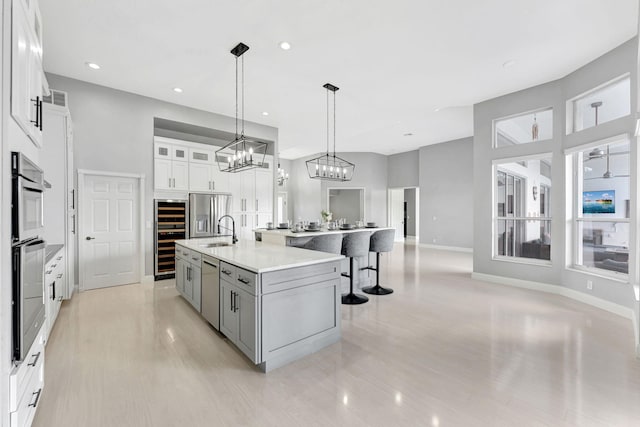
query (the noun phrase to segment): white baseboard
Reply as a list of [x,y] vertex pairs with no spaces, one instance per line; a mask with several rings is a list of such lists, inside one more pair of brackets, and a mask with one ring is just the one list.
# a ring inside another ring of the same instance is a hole
[[154,282],[154,276],[152,275],[146,275],[142,277],[141,284],[153,284]]
[[473,272],[472,279],[484,281],[532,290],[554,294],[566,297],[621,316],[630,320],[633,324],[634,338],[636,346],[636,355],[640,359],[640,340],[638,320],[633,309],[608,301],[568,288],[562,286],[505,277]]
[[452,246],[448,246],[432,244],[420,243],[419,246],[422,247],[432,249],[436,249],[452,251],[459,252],[469,253],[473,253],[473,248],[459,247]]

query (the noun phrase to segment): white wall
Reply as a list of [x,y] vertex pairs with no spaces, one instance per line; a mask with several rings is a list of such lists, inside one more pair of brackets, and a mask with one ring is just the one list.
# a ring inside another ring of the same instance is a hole
[[[586,280],[593,280],[593,290],[588,293],[598,298],[629,308],[637,307],[631,285],[565,268],[572,260],[567,257],[572,241],[566,242],[566,197],[574,197],[566,194],[565,159],[564,149],[581,145],[624,133],[633,135],[635,124],[634,117],[621,118],[581,132],[565,135],[566,114],[565,110],[566,100],[627,72],[632,74],[632,111],[636,111],[637,47],[637,37],[561,79],[474,105],[474,272],[563,286],[576,291],[587,293]],[[493,183],[492,162],[497,159],[534,155],[551,152],[553,186],[551,203],[553,220],[552,229],[551,266],[541,266],[493,260],[492,203],[491,190]],[[548,106],[554,107],[554,131],[552,140],[492,149],[492,124],[495,119]],[[632,145],[632,174],[637,174],[637,143]],[[637,265],[633,261],[630,266],[630,278],[635,284],[637,276]],[[635,201],[632,207],[632,218],[637,219]],[[638,248],[631,247],[632,260]],[[632,199],[637,201],[637,188],[633,194]]]
[[[74,126],[74,159],[76,169],[85,169],[126,173],[143,173],[146,177],[145,202],[146,221],[153,223],[153,148],[154,118],[160,118],[233,133],[235,126],[235,118],[194,109],[56,75],[48,74],[48,80],[51,88],[69,92],[69,106]],[[246,135],[277,142],[278,132],[276,128],[254,123],[246,122]],[[151,228],[146,228],[145,270],[147,275],[153,275],[153,237]]]

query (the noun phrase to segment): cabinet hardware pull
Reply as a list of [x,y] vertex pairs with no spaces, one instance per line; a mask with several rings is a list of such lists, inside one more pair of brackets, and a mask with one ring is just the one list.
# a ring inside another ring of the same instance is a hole
[[32,393],[32,395],[35,395],[36,397],[33,403],[28,404],[28,407],[34,407],[34,409],[37,405],[41,394],[42,388],[41,388],[37,391]]
[[239,294],[240,293],[235,292],[235,305],[234,303],[235,310],[233,311],[237,312],[240,309],[239,304],[238,298]]
[[236,279],[240,282],[244,284],[249,284],[250,282],[250,280],[242,277],[240,276]]
[[234,292],[232,291],[230,291],[231,305],[231,311],[235,312],[234,301]]
[[231,275],[231,271],[229,271],[224,269],[220,270],[226,275]]
[[60,256],[55,259],[58,261],[60,261],[62,258],[62,256]]
[[52,264],[51,267],[53,269],[55,269],[57,266],[57,264]]
[[76,234],[76,226],[75,215],[76,214],[72,215],[72,233],[75,234]]
[[58,274],[56,278],[59,279],[60,279],[64,276],[63,275],[61,272],[60,274]]
[[173,189],[174,188],[176,187],[175,182],[175,178],[172,178]]
[[43,101],[41,98],[39,101],[39,129],[42,133],[43,127]]
[[55,281],[51,283],[52,291],[52,300],[56,301],[55,300],[56,296],[55,295],[56,287],[56,283]]
[[256,211],[259,211],[258,206],[259,206],[258,199],[256,199]]
[[44,273],[46,274],[47,274],[47,275],[52,273],[52,270],[48,270]]
[[30,120],[31,124],[32,122],[37,129],[39,127],[40,115],[40,104],[39,97],[38,95],[35,99],[31,99],[31,100],[34,104],[36,108],[36,120]]
[[218,268],[218,266],[209,262],[205,260],[202,261],[202,262],[212,267],[217,268]]
[[171,187],[171,178],[168,178],[168,183],[169,181],[168,185],[170,189]]
[[72,194],[72,209],[75,209],[75,189],[73,189],[71,190]]
[[31,356],[35,359],[32,362],[27,364],[27,366],[30,366],[35,367],[38,361],[41,354],[41,352],[39,352]]
[[87,236],[85,239],[88,241],[90,240],[94,240],[96,238],[94,237]]

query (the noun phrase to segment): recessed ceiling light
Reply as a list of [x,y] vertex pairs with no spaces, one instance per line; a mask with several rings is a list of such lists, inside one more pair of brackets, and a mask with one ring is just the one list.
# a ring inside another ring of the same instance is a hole
[[412,136],[413,136],[413,133],[409,132],[404,134],[405,137]]
[[284,50],[290,50],[291,46],[289,42],[284,41],[279,44],[280,48]]
[[86,65],[90,68],[96,70],[97,70],[101,68],[98,64],[91,62],[86,62]]
[[270,114],[266,111],[263,111],[262,114],[263,116],[267,116]]
[[442,107],[438,107],[434,109],[434,112],[438,112],[442,110]]
[[516,63],[516,61],[514,60],[510,60],[503,63],[503,68],[509,68],[515,65]]
[[183,91],[182,89],[178,87],[174,87],[173,90],[174,92],[178,93],[182,93]]

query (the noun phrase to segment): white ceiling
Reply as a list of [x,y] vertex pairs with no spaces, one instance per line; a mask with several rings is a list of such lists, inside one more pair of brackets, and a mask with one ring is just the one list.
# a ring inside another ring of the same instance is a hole
[[[252,48],[245,54],[246,119],[279,127],[280,152],[283,158],[295,158],[324,150],[326,120],[324,83],[330,82],[340,87],[337,97],[338,151],[371,151],[386,154],[402,152],[426,145],[472,135],[472,104],[561,77],[631,38],[637,33],[637,0],[447,0],[283,0],[275,1],[253,0],[41,0],[46,71],[130,92],[227,115],[234,116],[234,58],[228,51],[241,40]],[[103,67],[97,71],[90,70],[84,62],[93,61]],[[290,51],[281,50],[278,43],[285,40],[293,45]],[[172,91],[176,86],[185,90],[181,95]],[[512,67],[503,68],[506,61],[516,61]]]

